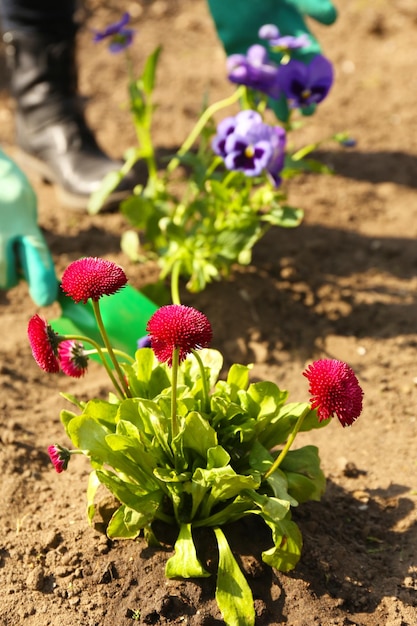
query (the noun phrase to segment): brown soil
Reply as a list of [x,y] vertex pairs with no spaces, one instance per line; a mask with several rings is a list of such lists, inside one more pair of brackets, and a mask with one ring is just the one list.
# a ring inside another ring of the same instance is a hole
[[[322,431],[303,435],[302,443],[318,444],[329,485],[322,502],[303,505],[294,513],[305,541],[303,556],[294,571],[286,576],[263,566],[258,557],[268,538],[248,520],[227,531],[256,597],[257,624],[300,626],[414,626],[417,622],[417,517],[416,506],[417,368],[417,291],[417,134],[415,50],[417,15],[413,0],[337,0],[341,16],[332,28],[311,24],[336,68],[337,80],[329,97],[294,139],[300,146],[346,129],[358,140],[357,147],[346,151],[326,143],[316,156],[336,169],[335,176],[306,175],[291,182],[288,198],[306,211],[303,226],[293,231],[274,230],[257,246],[251,267],[236,269],[230,281],[215,284],[199,295],[184,294],[184,301],[206,312],[214,327],[215,347],[222,349],[227,362],[254,362],[253,377],[271,379],[290,391],[292,400],[307,400],[306,380],[300,375],[307,361],[325,355],[349,361],[366,391],[364,413],[352,428],[343,430],[336,421]],[[35,626],[124,626],[132,623],[210,625],[223,623],[213,599],[214,581],[166,581],[163,567],[172,547],[154,551],[141,541],[111,542],[85,521],[85,492],[89,466],[78,456],[67,473],[56,475],[45,450],[53,441],[65,442],[58,410],[68,406],[57,390],[75,393],[84,398],[107,393],[106,377],[95,363],[83,381],[45,375],[33,361],[26,336],[27,321],[36,311],[24,283],[0,297],[2,333],[0,443],[1,498],[0,543],[0,624]],[[196,119],[204,91],[208,89],[211,101],[232,91],[224,76],[224,56],[203,0],[143,1],[129,5],[140,32],[134,52],[138,64],[161,42],[164,46],[158,83],[155,140],[160,150],[178,147]],[[89,97],[88,115],[102,145],[116,157],[134,141],[124,109],[126,80],[121,59],[92,46],[89,28],[102,26],[118,15],[118,2],[90,2],[81,34],[79,51],[82,92]],[[128,225],[119,214],[79,215],[65,210],[57,203],[53,189],[33,179],[39,199],[39,219],[53,253],[59,276],[68,263],[84,255],[106,256],[123,265],[133,285],[139,288],[155,278],[155,269],[132,264],[119,249],[120,235]],[[0,100],[0,142],[13,155],[13,104],[4,89]],[[55,305],[41,312],[50,319],[58,313]]]

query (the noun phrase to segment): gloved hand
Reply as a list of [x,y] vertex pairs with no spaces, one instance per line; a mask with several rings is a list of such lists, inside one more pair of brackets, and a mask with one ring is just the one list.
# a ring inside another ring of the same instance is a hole
[[44,238],[37,224],[37,202],[35,194],[26,176],[13,161],[0,150],[0,289],[8,289],[16,285],[21,277],[25,278],[29,285],[29,292],[35,303],[39,306],[44,306],[52,303],[57,298],[58,284],[51,255]]
[[311,33],[304,20],[304,16],[308,16],[328,26],[336,20],[337,12],[331,0],[207,0],[219,36],[228,56],[237,53],[245,54],[248,48],[255,43],[264,43],[258,36],[259,28],[265,24],[273,24],[277,25],[282,35],[289,35],[298,36],[306,33],[310,37],[311,45],[299,50],[297,58],[309,60],[313,56],[320,53],[321,49],[318,42]]
[[[321,53],[321,48],[316,38],[312,35],[305,22],[304,17],[308,16],[326,25],[330,25],[337,19],[337,12],[331,0],[207,0],[216,28],[219,37],[228,56],[238,53],[245,54],[250,46],[254,44],[260,44],[265,45],[265,41],[259,39],[258,34],[259,28],[265,24],[275,24],[279,29],[281,34],[296,36],[308,34],[311,44],[293,52],[293,57],[307,63],[314,56]],[[273,107],[277,115],[281,120],[286,118],[282,102]],[[271,59],[280,60],[273,53],[269,53]],[[302,111],[307,114],[312,111]]]

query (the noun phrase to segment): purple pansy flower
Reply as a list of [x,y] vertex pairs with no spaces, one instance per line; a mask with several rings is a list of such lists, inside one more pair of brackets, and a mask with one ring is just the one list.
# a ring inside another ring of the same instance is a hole
[[245,132],[245,128],[250,126],[254,121],[258,122],[260,117],[258,113],[252,110],[244,110],[234,117],[227,117],[220,122],[217,127],[217,133],[212,142],[212,148],[214,152],[223,158],[226,156],[225,144],[227,137],[234,132],[238,124],[239,124],[241,132]]
[[305,32],[298,36],[285,35],[281,35],[278,27],[272,24],[266,24],[261,27],[258,34],[259,38],[267,40],[270,46],[276,51],[287,52],[291,50],[299,49],[308,46],[310,43],[310,38]]
[[94,42],[99,42],[105,39],[110,39],[109,48],[110,52],[115,53],[115,54],[122,51],[131,45],[135,31],[133,29],[125,28],[130,20],[130,15],[127,11],[118,22],[111,24],[102,31],[96,31],[94,37]]
[[286,96],[292,108],[301,108],[321,102],[327,95],[333,83],[333,68],[331,63],[323,55],[317,55],[308,64],[292,59],[285,65],[281,66],[278,78],[278,82]]
[[235,117],[227,117],[220,122],[217,127],[217,132],[216,136],[212,139],[212,148],[215,153],[223,158],[226,156],[225,147],[226,140],[229,135],[232,134],[235,129],[236,125],[236,121]]
[[241,171],[246,175],[251,177],[260,175],[265,170],[277,187],[281,183],[280,173],[284,164],[285,132],[280,126],[271,126],[264,123],[260,114],[251,110],[240,111],[234,118],[228,118],[219,124],[217,134],[212,143],[213,150],[223,158],[226,168],[230,170]]
[[147,347],[151,347],[151,337],[148,335],[146,335],[138,339],[137,343],[137,347],[138,349]]
[[347,137],[340,142],[343,147],[349,148],[356,147],[357,143],[356,139],[351,137]]
[[228,77],[231,82],[249,87],[262,92],[275,99],[279,97],[280,93],[280,89],[277,83],[278,68],[269,58],[266,50],[263,45],[255,44],[250,47],[245,55],[241,54],[234,54],[228,57],[227,62],[227,69]]

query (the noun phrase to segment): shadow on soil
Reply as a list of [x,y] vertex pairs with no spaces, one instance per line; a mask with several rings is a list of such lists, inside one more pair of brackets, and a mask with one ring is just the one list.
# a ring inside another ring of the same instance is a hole
[[417,166],[417,157],[404,152],[392,152],[388,151],[372,152],[360,152],[356,150],[339,152],[319,150],[314,153],[315,158],[332,168],[338,175],[356,180],[378,183],[389,182],[413,188],[417,188],[417,180],[416,176]]
[[[403,529],[401,523],[415,506],[406,496],[410,488],[394,484],[386,490],[372,490],[360,493],[360,499],[355,498],[352,494],[330,480],[322,502],[304,504],[296,511],[294,518],[300,526],[304,539],[304,553],[292,577],[306,580],[314,596],[320,597],[327,594],[340,599],[340,607],[349,612],[358,611],[372,613],[380,603],[384,596],[394,596],[412,607],[415,600],[415,579],[412,585],[410,571],[417,545],[417,524]],[[382,570],[386,575],[381,579]]]

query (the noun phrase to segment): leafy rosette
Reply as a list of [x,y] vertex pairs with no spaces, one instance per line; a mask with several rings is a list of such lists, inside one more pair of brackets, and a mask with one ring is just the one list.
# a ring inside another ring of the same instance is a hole
[[[93,467],[88,490],[88,513],[90,521],[94,519],[96,489],[101,484],[105,485],[120,504],[108,523],[107,534],[113,538],[135,538],[143,531],[150,536],[152,522],[159,520],[180,527],[174,555],[167,561],[166,572],[168,577],[196,577],[210,575],[199,560],[191,529],[205,526],[213,528],[218,542],[220,558],[218,575],[238,576],[238,568],[220,526],[249,515],[259,515],[271,529],[271,549],[263,553],[264,562],[282,571],[290,571],[300,559],[302,537],[297,525],[291,519],[291,508],[306,500],[320,500],[326,482],[320,468],[317,447],[307,446],[288,452],[281,466],[263,481],[276,456],[275,447],[283,445],[301,414],[305,415],[301,430],[321,427],[329,421],[320,423],[307,403],[287,403],[287,393],[271,382],[249,382],[250,367],[236,364],[231,367],[226,380],[218,380],[223,363],[222,355],[214,349],[204,349],[199,352],[206,380],[196,359],[187,356],[179,371],[177,394],[178,434],[172,438],[170,369],[168,363],[159,363],[150,347],[137,350],[134,366],[124,366],[133,397],[116,402],[96,399],[81,405],[81,415],[63,410],[61,417],[67,433],[74,445],[90,458]],[[204,390],[207,384],[211,391],[208,405]],[[247,598],[250,592],[246,582],[241,581]],[[227,571],[221,572],[221,563],[228,563]]]

